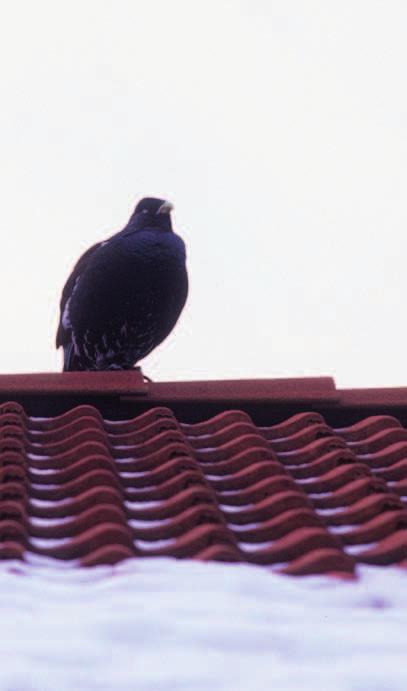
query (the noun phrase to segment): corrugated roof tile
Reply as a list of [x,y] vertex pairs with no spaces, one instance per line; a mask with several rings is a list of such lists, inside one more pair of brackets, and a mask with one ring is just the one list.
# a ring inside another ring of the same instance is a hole
[[105,420],[97,409],[88,405],[76,406],[59,416],[43,418],[29,416],[21,404],[10,402],[0,405],[0,559],[23,559],[35,554],[85,565],[115,562],[129,557],[156,556],[246,562],[268,566],[291,575],[330,572],[352,575],[357,563],[385,565],[403,563],[407,558],[407,432],[396,417],[375,414],[347,427],[332,428],[319,412],[305,411],[270,426],[256,426],[245,411],[229,410],[195,424],[179,421],[169,407],[154,407],[130,420]]

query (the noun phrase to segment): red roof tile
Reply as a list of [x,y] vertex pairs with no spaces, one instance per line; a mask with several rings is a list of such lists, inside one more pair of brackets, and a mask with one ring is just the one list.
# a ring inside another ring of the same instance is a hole
[[[292,575],[327,572],[352,574],[358,562],[379,565],[402,564],[407,558],[407,431],[389,409],[406,415],[407,398],[385,395],[382,414],[366,415],[366,408],[379,406],[380,398],[376,392],[373,405],[366,394],[354,394],[353,400],[365,401],[356,409],[359,419],[343,426],[352,396],[336,390],[331,379],[262,383],[256,399],[257,382],[219,384],[199,383],[196,401],[207,404],[216,401],[224,410],[210,418],[192,422],[204,409],[176,408],[194,400],[194,383],[146,384],[139,373],[41,375],[0,377],[0,395],[11,391],[18,400],[0,404],[0,558],[28,558],[31,553],[63,560],[78,560],[83,564],[113,563],[128,557],[161,556],[243,562],[265,565]],[[54,405],[57,399],[66,412],[38,418],[38,409]],[[72,394],[86,400],[96,396],[97,406],[72,403]],[[115,419],[104,413],[101,403],[108,396]],[[261,403],[257,419],[247,414],[252,403]],[[229,410],[229,402],[243,401],[241,410]],[[174,400],[171,408],[158,405],[160,398]],[[119,398],[135,393],[139,404]],[[287,405],[303,409],[288,415]],[[137,409],[134,415],[128,415],[129,406]]]

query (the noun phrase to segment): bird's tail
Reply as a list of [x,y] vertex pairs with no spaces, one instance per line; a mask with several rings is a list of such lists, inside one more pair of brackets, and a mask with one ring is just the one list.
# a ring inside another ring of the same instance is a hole
[[63,346],[64,360],[63,371],[77,371],[81,369],[79,365],[79,359],[75,351],[73,343],[72,342]]

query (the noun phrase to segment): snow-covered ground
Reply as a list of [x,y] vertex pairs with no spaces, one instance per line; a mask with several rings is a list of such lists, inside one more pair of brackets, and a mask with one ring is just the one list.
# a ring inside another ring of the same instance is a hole
[[88,569],[59,569],[51,561],[37,564],[3,563],[0,568],[1,628],[0,691],[50,691],[106,689],[140,691],[216,690],[387,691],[407,691],[407,574],[403,570],[364,568],[359,581],[349,582],[321,577],[295,579],[276,575],[262,568],[236,565],[207,564],[167,559],[145,559],[123,562],[117,566]]

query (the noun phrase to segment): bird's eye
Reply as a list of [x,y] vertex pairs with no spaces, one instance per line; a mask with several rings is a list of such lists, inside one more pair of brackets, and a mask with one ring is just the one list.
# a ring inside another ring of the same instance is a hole
[[148,213],[148,210],[147,209],[143,209],[142,212],[143,213]]

